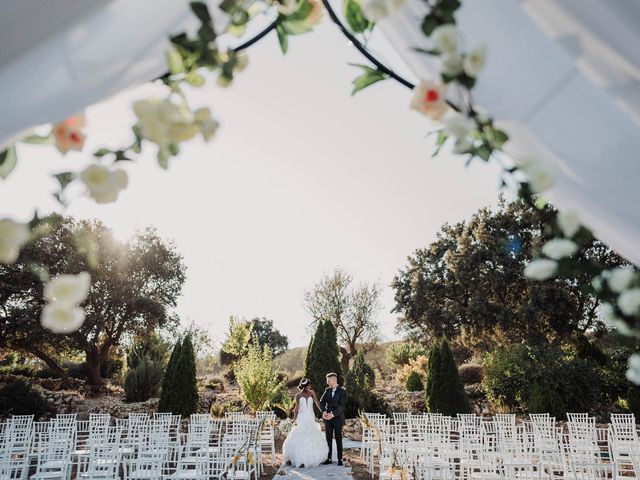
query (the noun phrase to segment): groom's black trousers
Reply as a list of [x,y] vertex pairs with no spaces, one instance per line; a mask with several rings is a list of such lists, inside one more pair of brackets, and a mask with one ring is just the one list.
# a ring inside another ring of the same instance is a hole
[[326,421],[324,422],[325,428],[325,433],[329,451],[328,452],[328,459],[331,460],[332,456],[332,452],[333,438],[335,433],[336,444],[337,448],[337,455],[338,461],[342,460],[343,451],[342,432],[342,424],[334,425],[332,422]]

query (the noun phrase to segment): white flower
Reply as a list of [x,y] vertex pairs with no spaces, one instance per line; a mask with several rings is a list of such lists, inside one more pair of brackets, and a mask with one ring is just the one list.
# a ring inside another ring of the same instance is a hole
[[96,164],[92,164],[83,170],[80,174],[80,178],[87,187],[89,191],[90,196],[95,199],[97,203],[110,203],[116,201],[119,193],[122,190],[128,185],[128,177],[126,172],[121,169],[110,170],[104,166]]
[[434,43],[434,48],[442,53],[452,53],[457,52],[459,40],[459,35],[457,30],[454,25],[446,24],[438,27],[433,31],[431,36]]
[[528,167],[526,171],[530,187],[533,193],[541,193],[552,187],[554,183],[553,177],[549,169],[544,164],[536,163]]
[[46,283],[44,287],[44,298],[50,302],[63,303],[69,305],[77,305],[83,302],[87,298],[90,288],[91,278],[88,272],[82,272],[76,275],[70,274],[62,274]]
[[603,318],[604,323],[617,330],[620,334],[628,336],[632,336],[633,332],[626,322],[615,314],[614,306],[609,303],[603,303],[600,308],[600,312]]
[[621,293],[630,286],[635,276],[635,272],[633,268],[627,266],[623,267],[619,267],[612,270],[609,274],[607,278],[607,282],[609,287],[613,292],[617,293]]
[[578,245],[574,242],[570,240],[561,238],[554,238],[546,243],[541,250],[546,256],[555,260],[559,260],[566,257],[571,257],[578,249]]
[[637,385],[640,385],[640,354],[634,353],[629,357],[628,364],[628,369],[626,373],[626,378],[631,382]]
[[624,315],[631,316],[636,315],[640,313],[640,288],[635,288],[624,291],[618,298],[618,306]]
[[566,211],[560,211],[557,216],[557,221],[558,225],[565,236],[569,238],[573,237],[580,229],[579,215],[576,210],[568,210]]
[[387,0],[361,0],[361,6],[362,12],[364,17],[371,22],[376,22],[387,16],[390,12],[389,11],[389,6]]
[[460,74],[464,70],[463,63],[463,57],[457,52],[443,54],[441,58],[441,67],[442,73],[451,77],[454,77]]
[[553,276],[557,271],[558,265],[556,261],[547,259],[537,259],[528,263],[524,271],[526,277],[535,280],[545,280]]
[[464,70],[466,74],[470,77],[475,78],[480,72],[484,66],[486,59],[486,46],[482,46],[478,47],[467,54],[464,59]]
[[445,132],[449,135],[454,137],[457,139],[467,139],[477,127],[474,120],[463,114],[457,112],[451,111],[444,116],[442,120]]
[[601,291],[602,287],[602,278],[599,276],[595,276],[597,277],[594,277],[591,283],[592,287],[597,291]]
[[83,323],[86,315],[82,309],[74,305],[70,305],[63,303],[55,302],[45,306],[42,311],[41,320],[41,325],[45,328],[55,333],[70,333],[79,329]]
[[280,0],[278,3],[278,12],[283,15],[287,16],[293,14],[297,7],[297,0]]
[[425,80],[421,80],[414,90],[414,94],[410,104],[412,108],[430,117],[435,120],[439,120],[448,110],[448,106],[446,102],[446,85],[442,83]]
[[199,109],[194,112],[194,116],[195,122],[199,127],[203,137],[205,141],[209,141],[213,136],[219,127],[219,123],[213,119],[209,108],[204,107]]
[[137,101],[133,105],[133,109],[139,120],[139,124],[144,137],[162,147],[174,143],[179,143],[193,138],[199,131],[198,126],[193,123],[193,117],[189,111],[174,104],[170,100],[150,99]]
[[2,219],[0,222],[0,263],[9,264],[14,263],[17,259],[21,249],[27,242],[29,238],[30,232],[28,225],[14,221],[10,219]]

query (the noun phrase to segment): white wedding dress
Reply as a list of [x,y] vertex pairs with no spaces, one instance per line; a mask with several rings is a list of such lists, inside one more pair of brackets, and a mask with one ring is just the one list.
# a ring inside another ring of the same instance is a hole
[[283,444],[283,463],[290,461],[293,466],[298,467],[302,466],[309,467],[317,466],[326,460],[328,455],[328,447],[326,441],[325,436],[316,420],[313,408],[314,404],[312,397],[301,397],[299,399],[299,407],[297,419],[297,425],[293,427]]

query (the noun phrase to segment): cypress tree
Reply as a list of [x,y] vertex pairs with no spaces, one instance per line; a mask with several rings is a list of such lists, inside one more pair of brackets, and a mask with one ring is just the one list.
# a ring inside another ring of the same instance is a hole
[[323,372],[323,359],[321,353],[322,348],[321,348],[324,341],[324,322],[320,321],[317,326],[308,348],[304,369],[304,376],[311,381],[312,388],[318,392],[322,392],[322,391],[326,385],[325,375],[329,372]]
[[338,378],[338,384],[343,386],[344,378],[340,361],[340,353],[337,338],[337,330],[331,321],[325,321],[324,342],[324,348],[326,352],[326,361],[325,366],[326,372],[333,372],[337,374]]
[[195,356],[191,336],[187,335],[182,342],[179,360],[176,371],[177,375],[176,384],[176,407],[174,413],[183,415],[181,417],[186,417],[198,411],[198,391],[197,386]]
[[348,418],[356,417],[359,410],[371,411],[368,407],[369,403],[368,400],[373,394],[372,390],[375,385],[375,375],[372,368],[366,364],[362,351],[359,351],[355,357],[350,370],[345,376],[345,387],[348,391],[347,410],[346,414]]
[[427,408],[429,412],[438,412],[443,414],[452,416],[458,413],[467,413],[470,411],[469,402],[464,387],[463,383],[459,375],[457,366],[448,342],[445,337],[441,343],[440,348],[436,344],[432,349],[434,363],[432,365],[432,355],[430,354],[428,370],[428,374],[426,390],[427,399]]
[[178,366],[178,362],[181,355],[181,342],[179,339],[175,345],[169,358],[163,378],[160,399],[158,407],[158,412],[170,412],[175,402],[174,399],[177,393],[174,386],[175,384],[176,371]]

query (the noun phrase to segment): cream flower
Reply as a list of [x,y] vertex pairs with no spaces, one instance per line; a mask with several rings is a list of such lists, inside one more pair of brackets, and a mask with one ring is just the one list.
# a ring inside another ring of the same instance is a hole
[[552,259],[557,260],[567,257],[571,257],[578,249],[578,245],[574,242],[570,240],[561,238],[554,238],[545,244],[542,249],[543,254]]
[[536,163],[526,169],[526,172],[531,190],[535,193],[541,193],[551,188],[554,184],[554,179],[549,169],[544,164]]
[[613,292],[617,293],[621,293],[629,287],[633,280],[635,276],[635,272],[633,268],[629,267],[619,267],[610,271],[607,277],[607,283],[609,287]]
[[361,6],[362,12],[364,17],[371,22],[376,22],[387,16],[389,13],[389,8],[387,0],[361,0]]
[[27,243],[30,234],[30,230],[27,224],[16,222],[10,219],[2,219],[0,222],[0,263],[9,264],[13,263],[17,260],[21,248]]
[[467,153],[471,151],[474,145],[472,140],[468,138],[464,138],[456,141],[454,145],[453,152],[457,154],[462,154]]
[[611,327],[616,329],[620,334],[628,336],[632,336],[633,332],[624,320],[617,316],[614,309],[613,305],[609,303],[603,303],[600,308],[600,312],[602,316],[604,323]]
[[640,354],[634,353],[629,357],[628,362],[628,369],[626,373],[626,378],[631,382],[637,385],[640,385]]
[[414,94],[410,104],[412,108],[430,117],[435,120],[439,120],[448,110],[448,106],[446,102],[446,85],[426,80],[421,80],[414,90]]
[[104,166],[96,164],[92,164],[83,170],[80,174],[80,179],[87,187],[90,195],[98,203],[111,203],[117,200],[120,191],[127,187],[128,183],[128,177],[125,171],[121,169],[110,170]]
[[545,280],[553,276],[557,271],[558,265],[556,261],[547,259],[537,259],[528,263],[524,271],[525,276],[530,279],[537,280]]
[[80,308],[74,305],[70,305],[63,303],[55,302],[45,306],[42,311],[41,320],[41,325],[45,328],[55,333],[70,333],[79,329],[83,324],[85,317],[84,311]]
[[632,316],[640,314],[640,288],[634,288],[625,291],[621,293],[618,299],[617,303],[622,313],[628,316]]
[[81,151],[83,147],[85,139],[85,135],[81,130],[85,125],[85,118],[83,114],[78,114],[60,122],[53,124],[52,131],[56,147],[62,154],[66,154],[69,150]]
[[486,46],[481,46],[471,51],[465,56],[464,61],[464,70],[467,76],[475,78],[480,72],[484,66],[486,61]]
[[462,56],[456,52],[451,53],[443,54],[441,58],[441,67],[442,73],[450,77],[454,77],[460,74],[464,69],[463,63],[464,61]]
[[213,120],[211,113],[209,108],[205,107],[199,109],[194,112],[194,117],[196,125],[199,127],[203,137],[205,141],[209,141],[213,137],[217,130],[219,126],[219,122]]
[[536,163],[537,163],[537,159],[535,157],[528,155],[524,155],[514,159],[516,167],[520,169],[525,170],[527,169]]
[[435,49],[442,53],[452,53],[457,52],[459,40],[459,35],[455,25],[447,24],[438,27],[433,31],[431,37],[433,41]]
[[467,139],[476,129],[476,124],[474,120],[463,114],[451,111],[444,115],[442,121],[445,131],[449,136],[453,136],[457,139]]
[[278,12],[283,15],[287,16],[292,14],[296,11],[297,7],[297,0],[281,0],[277,3],[278,7]]
[[78,305],[86,299],[90,290],[91,280],[90,274],[86,272],[82,272],[76,275],[70,274],[62,274],[46,283],[44,287],[44,298],[49,302],[63,303],[69,305]]
[[133,110],[138,117],[142,133],[144,137],[162,147],[174,143],[182,142],[193,138],[199,131],[198,127],[193,122],[193,117],[189,111],[174,104],[170,100],[149,99],[137,101],[133,104]]
[[564,236],[570,238],[574,236],[580,229],[579,213],[575,210],[569,210],[565,211],[560,211],[557,216],[557,222]]

